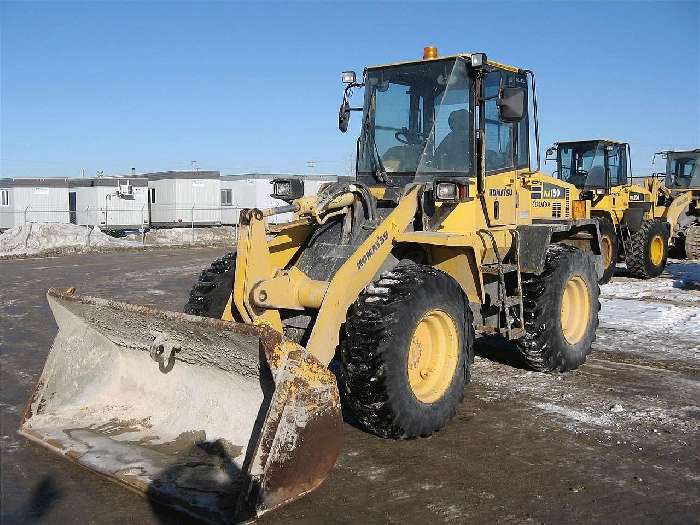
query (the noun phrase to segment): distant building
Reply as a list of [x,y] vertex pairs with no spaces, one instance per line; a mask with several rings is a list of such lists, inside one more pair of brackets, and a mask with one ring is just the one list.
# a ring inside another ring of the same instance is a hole
[[[304,195],[315,195],[323,184],[339,180],[336,175],[307,175],[260,173],[220,176],[219,171],[165,171],[129,176],[88,178],[0,179],[0,230],[30,222],[65,223],[99,227],[104,230],[137,229],[146,226],[155,227],[229,225],[238,224],[241,208],[267,208],[287,205],[284,201],[272,198],[272,181],[277,178],[298,178],[304,181]],[[276,223],[291,219],[292,213],[270,216],[270,222]]]
[[148,195],[148,182],[147,178],[119,177],[104,177],[92,179],[73,179],[69,181],[70,189],[69,194],[75,191],[77,204],[77,225],[99,226],[102,230],[114,230],[137,229],[148,226],[150,222]]
[[140,175],[148,180],[151,225],[158,227],[192,225],[216,225],[221,224],[220,201],[220,173],[216,171],[168,171],[164,172],[147,173]]
[[141,179],[114,177],[91,179],[69,178],[28,178],[0,179],[0,229],[7,229],[27,223],[70,223],[79,225],[96,226],[108,230],[136,229],[149,224],[148,206],[147,179]]
[[19,178],[15,179],[0,179],[0,229],[6,229],[29,222],[68,223],[76,217],[71,212],[76,206],[75,200],[69,202],[69,179],[63,178],[48,178],[44,179],[34,178]]

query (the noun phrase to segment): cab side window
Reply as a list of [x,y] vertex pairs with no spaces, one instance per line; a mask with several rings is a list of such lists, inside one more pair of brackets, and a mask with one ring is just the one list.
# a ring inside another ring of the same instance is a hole
[[517,123],[505,122],[500,119],[497,102],[501,85],[510,86],[521,85],[527,87],[525,76],[501,71],[494,71],[489,73],[484,81],[484,107],[486,146],[486,172],[497,172],[511,169],[528,167],[528,126],[527,117]]
[[610,185],[614,186],[626,184],[627,180],[626,173],[625,147],[619,146],[608,152],[608,168],[610,176]]

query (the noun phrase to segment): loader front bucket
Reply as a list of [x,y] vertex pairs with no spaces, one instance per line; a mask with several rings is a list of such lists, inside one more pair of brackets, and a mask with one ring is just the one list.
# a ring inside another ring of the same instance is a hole
[[235,522],[250,519],[313,490],[325,479],[335,462],[341,446],[342,421],[336,379],[328,369],[299,346],[269,327],[240,324],[73,294],[52,289],[46,295],[59,328],[40,379],[27,406],[19,433],[87,468],[146,495],[154,501],[172,506],[205,520],[215,522]]

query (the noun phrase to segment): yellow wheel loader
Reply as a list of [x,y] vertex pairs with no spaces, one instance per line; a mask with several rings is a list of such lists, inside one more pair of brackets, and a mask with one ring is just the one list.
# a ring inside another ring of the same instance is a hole
[[631,275],[638,278],[649,278],[659,276],[665,267],[671,230],[671,226],[663,212],[664,199],[659,200],[662,190],[660,181],[651,179],[635,184],[632,177],[629,144],[622,142],[600,139],[555,143],[547,152],[547,160],[556,160],[557,167],[555,174],[559,179],[575,185],[580,191],[579,197],[591,201],[591,215],[599,221],[601,248],[603,255],[604,272],[601,284],[607,283],[613,275],[618,260],[624,261]]
[[700,259],[700,148],[690,150],[667,150],[656,154],[666,159],[665,172],[656,175],[664,181],[660,201],[662,205],[658,207],[657,216],[666,218],[672,226],[671,237],[671,244],[675,249],[676,254],[691,259]]
[[[565,371],[579,367],[589,354],[598,323],[601,260],[597,221],[587,218],[587,202],[553,196],[552,203],[563,204],[558,214],[544,216],[531,187],[546,184],[570,191],[569,185],[529,169],[528,72],[491,61],[482,53],[441,57],[430,47],[422,60],[366,68],[361,83],[352,71],[342,74],[346,87],[339,115],[340,131],[346,131],[351,110],[363,111],[355,181],[327,184],[315,197],[303,197],[294,181],[275,180],[272,195],[289,203],[278,208],[242,210],[237,248],[202,272],[182,314],[75,294],[75,290],[49,290],[48,299],[59,328],[42,375],[29,403],[19,432],[38,443],[153,499],[211,521],[237,521],[253,517],[312,491],[329,474],[341,447],[342,423],[338,382],[353,417],[370,431],[390,439],[429,436],[452,419],[471,375],[475,330],[506,337],[534,370]],[[363,108],[351,108],[349,98],[355,88],[364,88]],[[270,225],[272,215],[293,212],[291,222]],[[341,381],[327,367],[335,359]]]

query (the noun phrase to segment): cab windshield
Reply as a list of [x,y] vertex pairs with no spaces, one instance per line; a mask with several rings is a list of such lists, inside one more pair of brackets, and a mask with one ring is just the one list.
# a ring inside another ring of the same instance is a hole
[[[585,142],[572,144],[559,144],[558,151],[558,175],[560,179],[570,183],[579,188],[604,188],[627,183],[626,170],[626,161],[624,157],[624,148],[619,146],[612,146],[608,148],[602,142]],[[606,176],[606,154],[610,179]]]
[[668,153],[667,164],[666,185],[670,187],[681,188],[700,188],[700,152],[696,153],[686,153],[678,154]]
[[471,135],[472,120],[470,106],[472,83],[467,74],[468,69],[465,61],[461,59],[451,59],[396,66],[367,71],[365,81],[365,106],[362,132],[359,143],[357,168],[359,174],[374,174],[384,171],[388,176],[417,175],[417,174],[463,176],[470,175],[472,166]]

